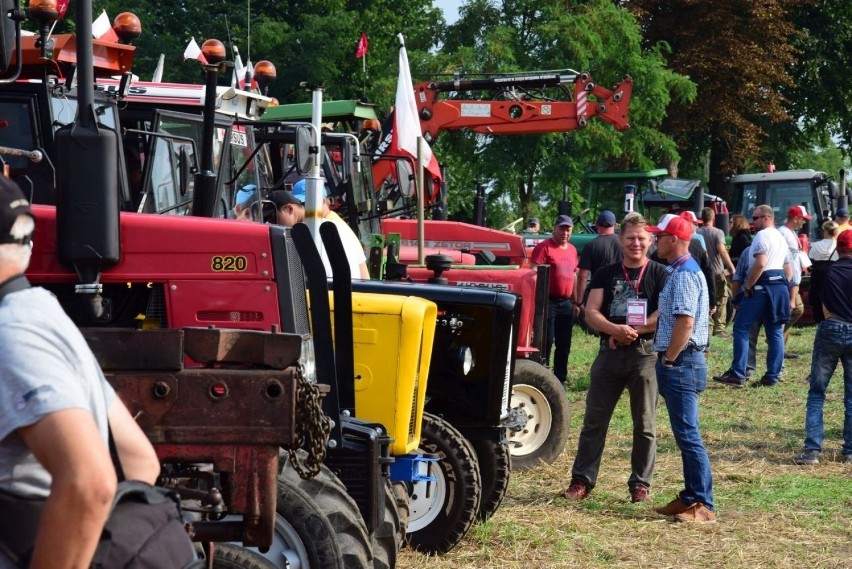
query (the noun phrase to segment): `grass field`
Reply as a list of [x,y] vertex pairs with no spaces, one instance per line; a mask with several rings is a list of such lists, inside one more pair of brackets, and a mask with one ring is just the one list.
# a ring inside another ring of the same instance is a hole
[[[583,415],[589,367],[597,351],[597,341],[576,329],[570,363],[572,386],[568,392],[572,410],[571,433],[564,452],[556,463],[513,474],[508,495],[491,521],[474,526],[459,546],[445,556],[429,558],[406,549],[402,553],[397,567],[438,569],[499,568],[709,567],[718,568],[852,568],[852,465],[841,463],[843,380],[839,367],[832,380],[825,410],[826,442],[819,466],[795,466],[790,457],[801,450],[808,376],[815,328],[795,329],[788,348],[802,355],[798,360],[787,360],[782,382],[773,389],[734,389],[711,381],[700,400],[701,431],[710,456],[719,518],[717,524],[674,524],[655,514],[648,504],[630,504],[627,491],[632,428],[625,393],[612,422],[597,487],[588,499],[577,503],[556,496],[567,487]],[[658,410],[658,453],[653,489],[654,504],[666,504],[682,487],[681,460],[671,433],[665,407],[661,401]],[[731,341],[713,337],[709,362],[711,376],[726,370],[732,355]],[[762,335],[758,350],[758,373],[764,372],[765,346]]]

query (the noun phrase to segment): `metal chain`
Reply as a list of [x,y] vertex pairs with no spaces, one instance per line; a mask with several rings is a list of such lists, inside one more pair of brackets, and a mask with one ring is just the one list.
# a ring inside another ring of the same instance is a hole
[[[331,429],[331,424],[329,418],[325,416],[322,410],[319,388],[305,379],[299,364],[296,374],[296,430],[294,434],[294,442],[288,449],[290,461],[294,469],[302,479],[306,480],[314,477],[320,472],[321,466],[325,459],[327,443]],[[304,447],[307,451],[307,456],[304,461],[300,460],[297,450]]]

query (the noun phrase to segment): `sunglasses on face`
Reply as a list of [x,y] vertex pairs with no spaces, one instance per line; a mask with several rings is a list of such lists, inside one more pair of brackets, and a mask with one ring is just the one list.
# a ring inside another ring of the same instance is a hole
[[753,216],[752,219],[754,221],[756,221],[763,218],[768,217],[767,215],[760,215],[756,216]]

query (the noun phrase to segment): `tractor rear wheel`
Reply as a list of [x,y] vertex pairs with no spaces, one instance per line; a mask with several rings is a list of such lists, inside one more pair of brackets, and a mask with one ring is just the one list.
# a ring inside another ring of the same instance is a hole
[[468,441],[446,421],[433,415],[424,412],[421,433],[421,441],[419,449],[422,453],[435,455],[440,459],[435,463],[422,464],[423,473],[437,478],[434,482],[415,482],[409,486],[409,502],[410,514],[407,539],[412,548],[427,554],[442,554],[451,550],[465,535],[475,520],[478,512],[482,488],[475,452]]
[[503,500],[508,490],[511,468],[511,454],[507,444],[489,440],[469,440],[476,454],[479,467],[479,471],[482,482],[482,494],[477,515],[477,521],[483,522],[488,520],[496,511]]
[[508,428],[506,434],[509,442],[513,469],[524,470],[531,468],[542,462],[550,464],[556,460],[563,450],[568,436],[570,421],[570,410],[563,385],[550,370],[540,364],[529,360],[520,359],[515,361],[515,370],[512,380],[511,408],[520,408],[527,416],[527,423],[522,429],[515,431]]

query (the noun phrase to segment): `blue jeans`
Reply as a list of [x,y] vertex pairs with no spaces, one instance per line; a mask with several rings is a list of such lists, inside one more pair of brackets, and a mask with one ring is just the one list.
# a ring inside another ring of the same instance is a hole
[[555,343],[553,362],[553,373],[564,384],[567,380],[567,374],[568,360],[571,348],[574,316],[573,303],[570,299],[550,299],[548,315],[547,340],[545,345],[544,362],[546,366],[550,359],[551,349]]
[[843,432],[844,443],[842,449],[843,455],[852,455],[852,325],[829,320],[820,323],[815,337],[811,371],[810,388],[807,396],[805,429],[806,433],[804,450],[821,451],[824,437],[823,410],[827,388],[839,360],[842,364],[844,383],[844,400],[845,414]]
[[767,359],[767,370],[763,377],[769,382],[777,383],[782,372],[784,349],[783,322],[771,323],[773,319],[768,295],[765,290],[755,290],[752,298],[742,298],[734,321],[733,334],[733,358],[731,370],[738,377],[745,378],[749,351],[749,331],[755,323],[763,319],[768,348]]
[[700,351],[680,353],[673,367],[664,367],[658,359],[656,370],[659,392],[663,398],[669,413],[672,431],[682,456],[685,489],[678,495],[684,504],[703,503],[709,510],[715,510],[713,496],[712,477],[708,455],[700,434],[698,419],[698,395],[706,388],[707,378],[707,369],[704,353]]

